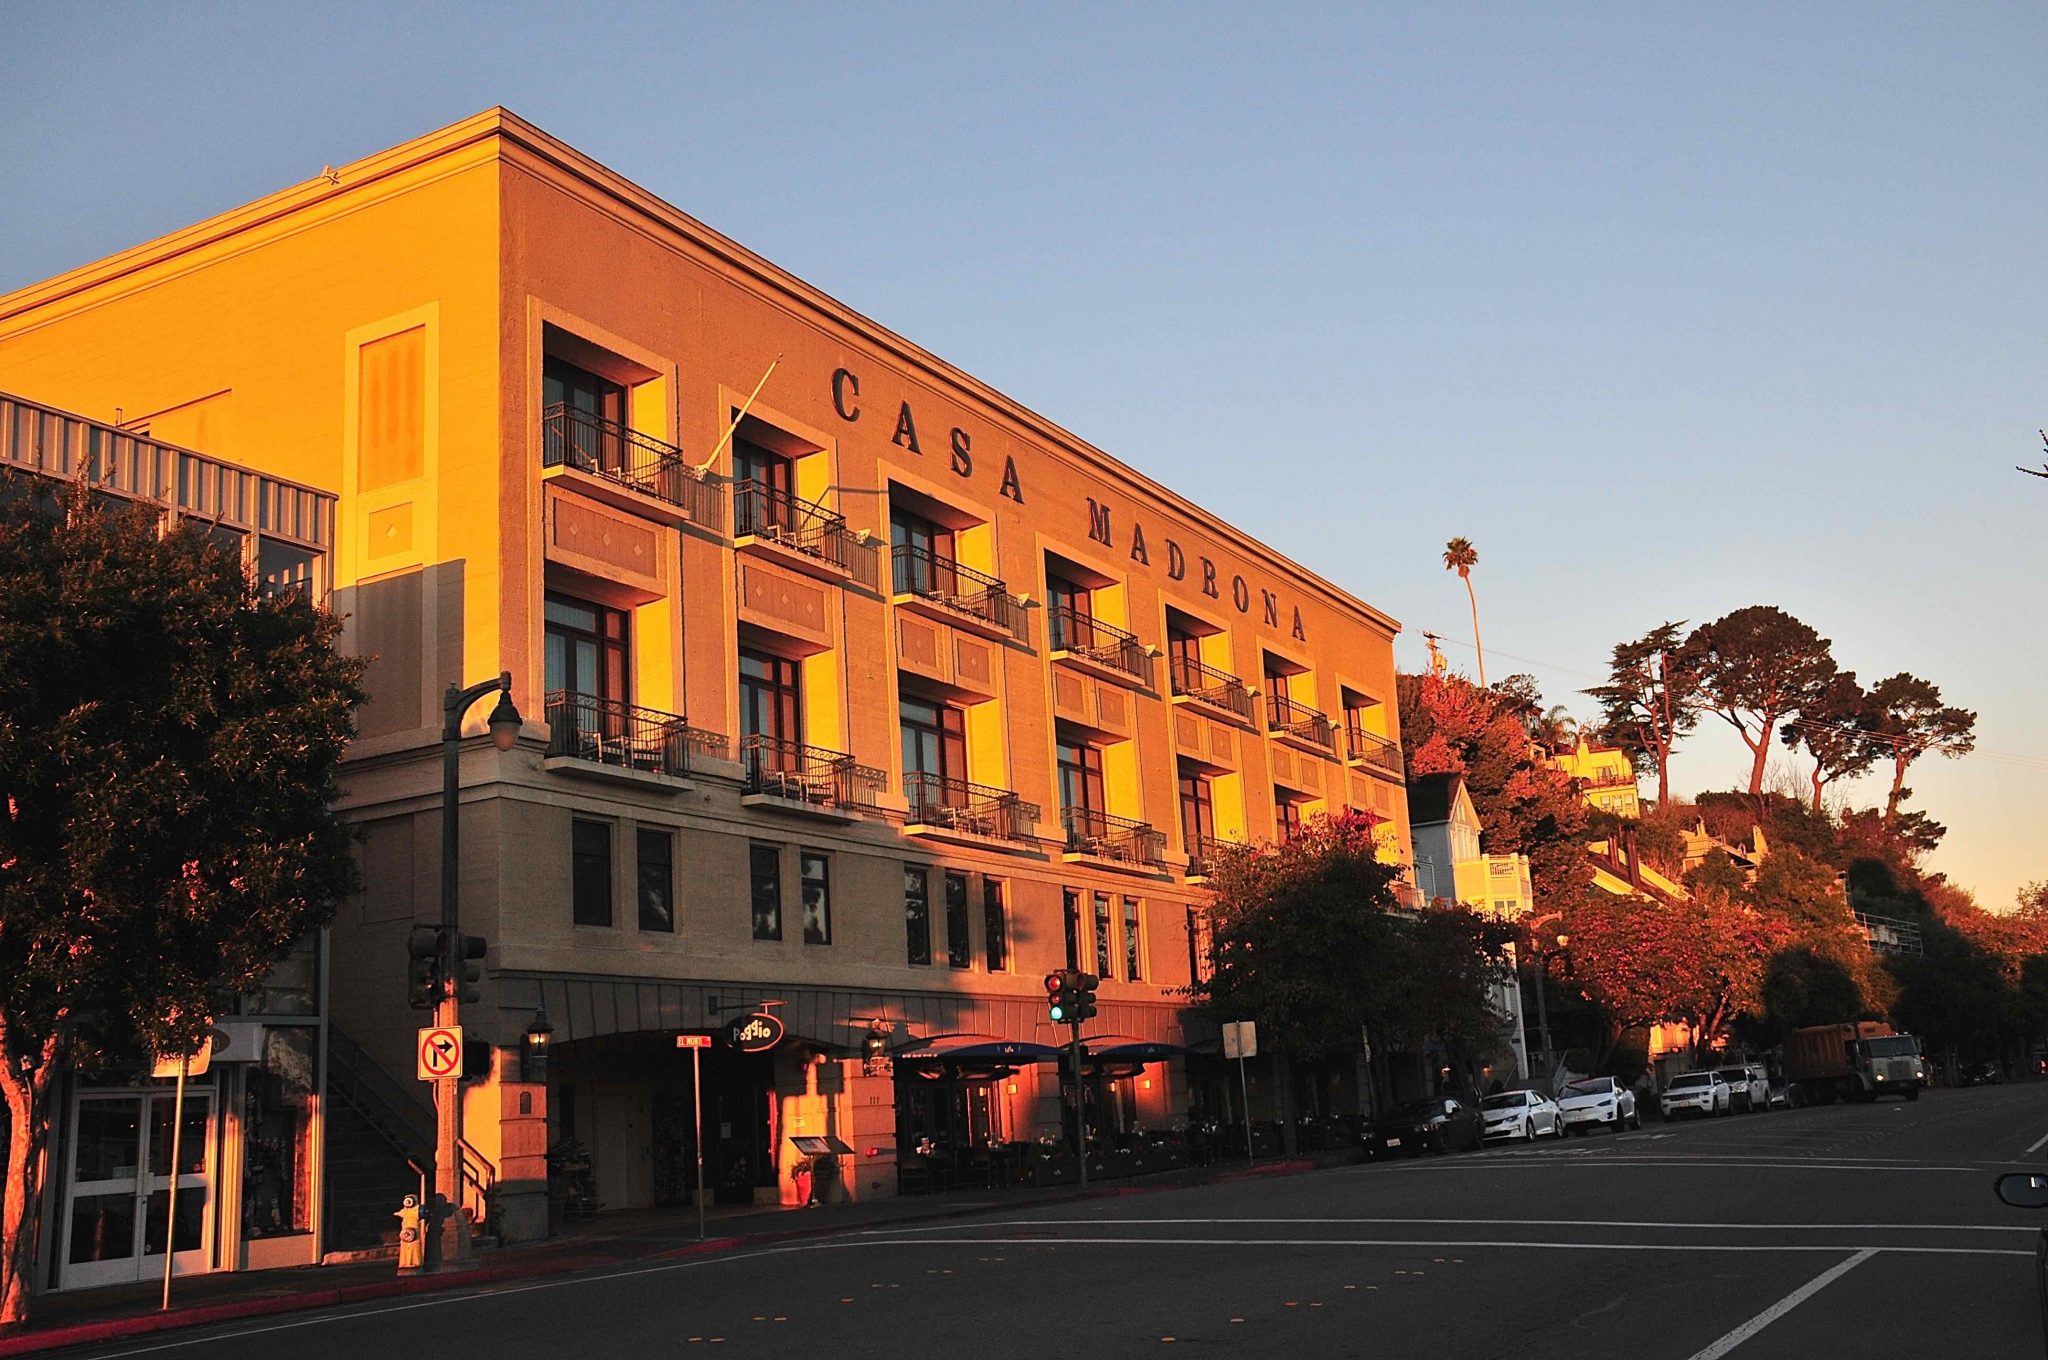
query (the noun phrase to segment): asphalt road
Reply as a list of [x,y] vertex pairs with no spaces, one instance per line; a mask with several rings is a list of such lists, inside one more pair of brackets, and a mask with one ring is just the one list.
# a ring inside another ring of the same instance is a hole
[[138,1340],[80,1354],[250,1360],[354,1360],[367,1355],[604,1357],[699,1354],[913,1358],[1174,1355],[1654,1358],[2041,1357],[2045,1352],[2032,1268],[2036,1216],[1999,1205],[1989,1187],[1996,1171],[2048,1163],[2048,1084],[1931,1092],[1921,1100],[1730,1116],[1622,1134],[973,1216],[589,1274]]

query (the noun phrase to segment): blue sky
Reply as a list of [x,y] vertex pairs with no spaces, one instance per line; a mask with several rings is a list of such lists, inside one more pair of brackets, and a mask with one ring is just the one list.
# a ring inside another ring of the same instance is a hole
[[[2047,877],[2048,715],[2042,711],[2048,484],[2019,477],[2048,418],[2040,57],[2048,50],[2048,10],[2036,4],[968,7],[384,4],[11,5],[0,19],[0,291],[126,247],[497,103],[506,105],[728,234],[1224,515],[1405,621],[1400,661],[1419,667],[1425,628],[1470,666],[1466,596],[1439,561],[1447,537],[1473,538],[1490,677],[1524,669],[1583,713],[1611,646],[1667,618],[1700,621],[1750,603],[1776,603],[1814,624],[1864,680],[1911,669],[1980,714],[1980,754],[1915,771],[1917,803],[1951,828],[1934,865],[2000,907],[2022,882]],[[1673,763],[1678,790],[1731,786],[1746,775],[1745,752],[1711,720]]]

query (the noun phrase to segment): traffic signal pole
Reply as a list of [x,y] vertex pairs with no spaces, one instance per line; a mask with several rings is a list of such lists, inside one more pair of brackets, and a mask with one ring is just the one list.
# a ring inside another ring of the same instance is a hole
[[1088,1182],[1086,1135],[1087,1130],[1085,1108],[1086,1094],[1083,1082],[1081,1024],[1078,1019],[1070,1024],[1070,1054],[1076,1105],[1077,1148],[1079,1163],[1079,1185],[1085,1189]]

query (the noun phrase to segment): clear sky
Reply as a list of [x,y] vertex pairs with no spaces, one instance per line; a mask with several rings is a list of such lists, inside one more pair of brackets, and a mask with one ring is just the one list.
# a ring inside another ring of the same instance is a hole
[[[1934,863],[1994,907],[2047,876],[2048,484],[2011,470],[2043,459],[2036,427],[2048,422],[2048,189],[2042,139],[2048,8],[2037,3],[1910,5],[907,6],[861,5],[53,4],[11,0],[0,17],[0,291],[53,275],[499,103],[1233,521],[1403,620],[1399,662],[1417,669],[1428,628],[1469,668],[1467,599],[1439,556],[1454,533],[1473,539],[1490,678],[1523,669],[1583,715],[1612,645],[1667,618],[1700,621],[1751,603],[1778,604],[1813,624],[1865,681],[1910,669],[1979,714],[1980,753],[1915,772],[1916,803],[1951,829]],[[1703,731],[1673,762],[1679,792],[1737,784],[1748,767],[1733,733]]]

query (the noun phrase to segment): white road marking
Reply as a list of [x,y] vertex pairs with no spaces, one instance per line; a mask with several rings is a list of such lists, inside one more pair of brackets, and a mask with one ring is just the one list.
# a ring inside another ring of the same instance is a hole
[[1718,1360],[1831,1283],[1877,1254],[1874,1250],[1867,1249],[1855,1253],[1783,1298],[1769,1308],[1734,1329],[1707,1347],[1695,1353],[1689,1360]]
[[1494,1248],[1514,1250],[1733,1253],[1840,1253],[2034,1257],[2033,1250],[1902,1245],[1861,1246],[1853,1244],[1760,1245],[1644,1243],[1589,1243],[1449,1238],[1425,1239],[1161,1238],[1133,1237],[1026,1237],[878,1238],[829,1245],[833,1248],[844,1246],[1133,1246],[1357,1248]]
[[[1205,1226],[1310,1224],[1407,1225],[1470,1225],[1540,1227],[1573,1227],[1772,1232],[1793,1231],[1893,1231],[2039,1233],[2039,1226],[1999,1224],[1686,1222],[1632,1220],[1377,1217],[1258,1217],[1130,1218],[1118,1216],[1110,1218],[1019,1219],[988,1221],[973,1225],[980,1228],[1078,1226]],[[906,1236],[958,1231],[958,1223],[924,1227],[879,1228],[860,1230],[861,1237]]]
[[2026,1149],[2026,1155],[2033,1155],[2045,1146],[2048,1146],[2048,1134],[2044,1134],[2040,1139],[2035,1142]]
[[1476,1158],[1389,1165],[1376,1164],[1342,1169],[1346,1174],[1408,1172],[1440,1173],[1454,1170],[1545,1169],[1605,1170],[1618,1167],[1779,1169],[1909,1173],[1958,1173],[1981,1174],[1990,1166],[1939,1166],[1849,1162],[1840,1159],[1768,1162],[1749,1159],[1648,1157],[1623,1155],[1601,1157],[1528,1159]]

